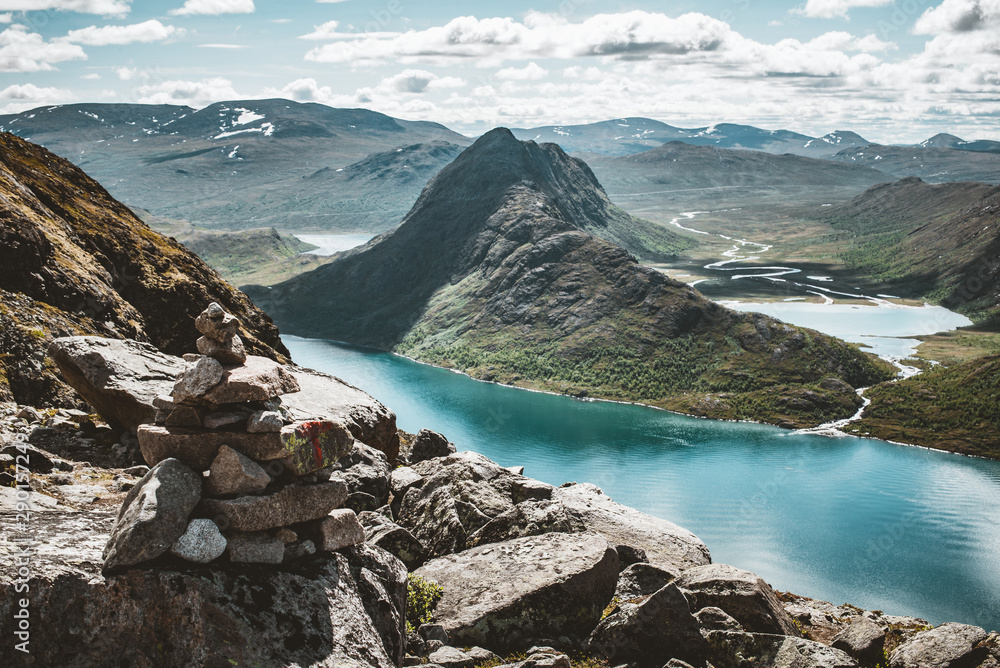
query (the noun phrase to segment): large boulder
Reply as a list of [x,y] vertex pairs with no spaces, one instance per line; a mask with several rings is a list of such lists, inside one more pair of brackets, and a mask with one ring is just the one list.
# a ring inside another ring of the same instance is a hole
[[532,639],[559,637],[583,638],[598,624],[603,610],[612,597],[618,573],[618,555],[603,537],[590,533],[576,534],[553,533],[480,546],[461,553],[433,559],[417,570],[416,574],[441,586],[444,592],[435,612],[435,618],[448,632],[454,646],[477,645],[498,652],[526,649]]
[[814,641],[781,635],[722,631],[712,631],[707,634],[710,651],[710,664],[716,668],[858,668],[859,664],[845,652]]
[[834,637],[831,646],[844,651],[863,665],[874,665],[884,660],[884,649],[886,637],[886,629],[864,616],[858,615],[851,618],[848,626]]
[[[32,516],[32,535],[35,542],[27,593],[16,592],[16,574],[7,570],[0,574],[0,634],[13,640],[16,621],[13,615],[19,600],[27,597],[32,620],[46,620],[31,626],[29,652],[18,665],[88,667],[123,665],[145,668],[161,666],[286,666],[393,668],[401,664],[404,621],[406,574],[401,564],[382,550],[367,545],[278,566],[203,566],[132,569],[117,575],[101,575],[101,551],[115,519],[112,513],[45,511]],[[0,516],[0,555],[19,554],[19,546],[7,537],[18,534],[13,514]]]
[[56,339],[49,345],[48,354],[55,362],[66,381],[109,423],[133,431],[141,424],[153,421],[156,411],[152,403],[158,394],[170,394],[176,378],[187,367],[183,359],[163,353],[147,343],[90,336],[75,336]]
[[456,453],[456,447],[443,435],[428,429],[421,429],[412,442],[407,458],[408,463],[412,464],[429,459],[451,455]]
[[426,561],[426,551],[421,543],[407,530],[380,513],[370,511],[359,513],[358,518],[365,531],[366,542],[379,547],[399,558],[409,570],[417,568]]
[[988,657],[989,649],[975,647],[988,637],[986,631],[979,627],[955,623],[946,623],[934,628],[917,634],[894,650],[891,654],[889,664],[890,668],[957,668],[967,666],[978,666]]
[[720,608],[735,619],[748,631],[757,633],[799,636],[799,631],[770,586],[756,574],[723,564],[712,564],[685,570],[675,582],[687,594],[694,611],[710,606]]
[[695,665],[703,665],[708,654],[708,645],[701,633],[700,623],[691,613],[688,602],[683,593],[674,584],[668,584],[637,603],[623,603],[610,615],[601,621],[588,640],[590,650],[610,660],[614,666],[623,662],[643,668],[660,668],[671,659],[679,659]]
[[555,489],[552,499],[559,502],[579,516],[588,530],[598,532],[614,545],[624,545],[643,550],[651,563],[673,572],[679,572],[691,567],[709,564],[711,560],[708,548],[696,535],[671,522],[651,516],[634,509],[615,502],[591,484],[573,484]]
[[582,519],[559,502],[544,499],[523,501],[512,508],[502,513],[467,538],[467,546],[472,546],[553,532],[576,533],[587,530]]
[[625,601],[653,594],[676,579],[677,574],[651,564],[641,562],[632,564],[622,569],[616,586],[615,597],[621,601]]
[[151,560],[168,551],[187,529],[189,515],[201,499],[202,483],[199,475],[175,459],[166,459],[149,470],[128,494],[119,510],[110,538],[104,551],[104,569],[109,572]]
[[322,518],[343,504],[347,497],[346,488],[343,483],[334,481],[308,485],[291,484],[272,494],[257,496],[247,496],[231,499],[203,499],[197,510],[199,515],[213,519],[222,529],[249,532],[262,531]]
[[[90,336],[58,338],[50,346],[49,353],[70,385],[106,419],[134,432],[140,424],[153,422],[156,411],[152,401],[158,396],[170,395],[176,378],[187,366],[183,359],[160,352],[148,344]],[[301,391],[282,396],[282,404],[293,420],[329,420],[344,424],[354,438],[385,453],[391,465],[395,465],[399,449],[399,440],[393,413],[368,394],[332,376],[301,367],[286,366]]]
[[375,506],[367,510],[373,510],[387,504],[389,500],[391,467],[385,454],[378,450],[360,443],[355,443],[354,447],[334,465],[330,479],[343,481],[347,487],[349,495],[367,495]]

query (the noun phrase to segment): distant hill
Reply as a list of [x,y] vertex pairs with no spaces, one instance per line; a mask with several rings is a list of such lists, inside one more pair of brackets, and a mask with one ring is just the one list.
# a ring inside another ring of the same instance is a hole
[[965,141],[958,137],[950,134],[940,133],[917,145],[926,148],[946,148],[969,151],[1000,153],[1000,142],[988,140],[983,140]]
[[506,128],[488,132],[431,180],[399,228],[321,267],[267,290],[247,289],[288,331],[392,349],[421,360],[466,371],[476,377],[563,392],[641,401],[701,415],[763,419],[787,425],[814,424],[856,411],[854,388],[891,377],[891,369],[832,337],[787,325],[762,315],[731,312],[652,268],[644,267],[608,238],[633,248],[654,231],[612,206],[589,168],[554,145],[518,141]]
[[270,318],[195,255],[175,241],[156,233],[78,168],[38,146],[7,133],[0,133],[0,255],[5,263],[0,275],[0,400],[42,405],[69,400],[74,395],[46,360],[46,343],[61,335],[86,334],[146,341],[175,356],[191,351],[198,334],[193,320],[210,301],[217,301],[243,322],[242,336],[249,351],[277,359],[287,360],[287,353]]
[[[404,121],[364,109],[336,109],[318,104],[274,99],[220,102],[198,110],[179,106],[100,104],[67,105],[41,108],[14,115],[0,116],[0,128],[43,145],[84,168],[124,202],[159,214],[221,229],[243,229],[275,226],[282,229],[353,232],[390,230],[413,203],[428,178],[445,163],[428,159],[408,166],[415,183],[409,187],[398,179],[388,186],[376,178],[353,182],[347,192],[336,191],[337,183],[305,178],[325,170],[346,169],[373,154],[437,141],[466,146],[470,140],[436,123]],[[397,165],[398,171],[407,172],[407,165]]]
[[848,147],[867,146],[870,142],[853,132],[839,131],[817,138],[785,130],[768,131],[752,126],[726,123],[691,129],[680,128],[647,118],[631,117],[581,125],[549,126],[526,129],[512,129],[518,139],[557,143],[568,153],[590,153],[615,156],[637,153],[674,141],[695,145],[709,145],[721,148],[736,148],[761,151],[774,154],[788,153],[812,157],[828,157]]
[[1000,154],[984,151],[962,150],[934,145],[912,147],[871,144],[867,146],[851,148],[840,151],[830,159],[834,161],[873,168],[897,178],[915,176],[932,183],[969,181],[977,181],[995,184],[1000,183]]

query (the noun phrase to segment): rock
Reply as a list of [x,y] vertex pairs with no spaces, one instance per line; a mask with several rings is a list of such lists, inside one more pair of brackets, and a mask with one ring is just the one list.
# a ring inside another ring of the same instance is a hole
[[365,532],[353,510],[347,509],[338,509],[331,512],[325,517],[318,521],[315,528],[318,538],[316,544],[320,550],[330,552],[365,542]]
[[421,485],[424,481],[424,477],[408,466],[401,466],[392,470],[390,476],[390,487],[391,491],[394,496],[401,497],[409,488]]
[[470,547],[482,544],[505,541],[514,538],[538,535],[551,532],[574,533],[585,531],[586,527],[581,519],[560,503],[547,500],[528,500],[520,503],[497,516],[467,539],[466,545]]
[[195,563],[208,563],[219,557],[226,551],[227,541],[213,521],[206,519],[192,519],[185,531],[174,543],[170,549],[171,554]]
[[170,411],[162,423],[169,427],[180,427],[193,428],[197,429],[202,427],[202,422],[201,411],[194,407],[190,406],[177,406]]
[[[434,652],[440,649],[446,645],[443,642],[438,640],[431,640],[425,642],[425,651],[429,654]],[[424,665],[432,666],[437,665],[429,663]]]
[[216,405],[244,403],[255,401],[264,401],[286,394],[300,391],[300,386],[295,377],[285,366],[267,358],[250,355],[242,366],[225,367],[220,380],[211,390],[200,396],[202,401]]
[[358,518],[365,530],[366,542],[379,547],[394,555],[404,563],[409,571],[417,568],[427,560],[426,551],[421,543],[407,530],[386,517],[376,512],[363,512],[358,514]]
[[720,608],[735,619],[749,632],[792,636],[799,637],[799,631],[770,586],[756,574],[722,564],[710,564],[689,569],[683,572],[675,583],[688,594],[693,610],[711,606]]
[[354,492],[349,495],[344,507],[352,509],[357,513],[376,510],[380,505],[373,495],[361,492]]
[[281,428],[279,435],[286,454],[281,460],[288,470],[297,475],[302,475],[328,467],[334,464],[343,456],[349,453],[353,447],[354,439],[343,424],[327,420],[299,421]]
[[710,606],[701,609],[694,615],[699,621],[703,629],[708,630],[732,631],[743,632],[745,631],[741,624],[724,611],[719,608]]
[[421,429],[416,436],[412,444],[408,457],[408,463],[412,464],[432,458],[443,457],[456,453],[456,447],[441,434],[427,429]]
[[288,528],[281,528],[274,533],[275,536],[281,540],[285,545],[289,545],[298,541],[298,534],[294,531]]
[[284,424],[283,418],[279,412],[273,411],[257,411],[249,417],[246,431],[253,433],[269,433],[280,432]]
[[59,486],[58,493],[64,500],[73,505],[78,506],[85,506],[95,502],[99,499],[101,494],[106,492],[105,488],[96,485],[74,484]]
[[214,519],[223,531],[231,530],[247,532],[253,532],[282,527],[323,517],[342,504],[347,495],[344,485],[338,482],[327,482],[313,485],[290,485],[279,491],[265,496],[247,496],[229,500],[215,499],[203,499],[198,508],[198,515]]
[[150,469],[147,465],[136,465],[123,469],[123,473],[128,475],[140,477],[144,476]]
[[509,467],[505,467],[507,470],[517,475],[524,475],[524,466],[511,466]]
[[471,647],[464,652],[474,659],[477,665],[490,662],[495,662],[499,660],[499,657],[494,653],[486,649],[479,647]]
[[982,628],[969,625],[953,623],[945,623],[933,629],[921,632],[895,649],[889,657],[889,668],[959,668],[963,666],[977,666],[988,657],[988,650],[984,648],[977,649],[974,647],[986,639],[987,634]]
[[351,495],[361,493],[369,495],[373,500],[374,506],[367,509],[372,510],[388,503],[390,490],[390,476],[392,472],[387,457],[380,451],[364,444],[355,442],[353,448],[345,455],[341,457],[333,467],[330,479],[339,480],[345,483]]
[[417,632],[424,641],[436,640],[446,644],[450,642],[449,634],[441,624],[424,623],[418,627]]
[[285,562],[316,554],[317,550],[316,545],[309,539],[289,545],[285,545],[284,558]]
[[709,551],[702,541],[690,532],[668,521],[657,518],[617,503],[599,492],[592,486],[584,484],[574,484],[554,490],[552,499],[561,503],[580,517],[587,529],[602,534],[612,545],[626,545],[644,550],[650,563],[672,572],[680,572],[691,567],[710,563]]
[[548,500],[552,498],[554,487],[544,482],[521,476],[517,476],[513,482],[511,490],[511,497],[514,503],[518,504],[528,500]]
[[436,619],[448,632],[455,645],[477,645],[499,652],[516,648],[527,639],[550,635],[582,638],[596,625],[613,592],[618,572],[617,554],[603,537],[592,534],[564,534],[554,533],[481,546],[430,561],[417,570],[416,574],[441,586],[444,592],[435,612]]
[[148,464],[153,465],[166,458],[176,458],[195,470],[208,470],[220,449],[224,444],[256,461],[269,461],[287,456],[288,452],[280,434],[251,434],[243,432],[205,431],[145,424],[138,427],[137,434],[143,457]]
[[250,413],[248,411],[236,410],[227,410],[225,411],[213,411],[206,414],[202,420],[202,427],[209,429],[220,429],[228,427],[236,427],[248,421]]
[[228,549],[229,559],[234,563],[246,563],[279,564],[283,562],[285,551],[284,543],[280,539],[265,532],[253,532],[251,533],[237,533],[229,536]]
[[624,601],[652,594],[676,579],[677,575],[665,569],[646,563],[635,563],[622,570],[619,576],[616,588],[615,595],[619,600]]
[[707,634],[710,651],[710,663],[716,668],[858,668],[858,664],[848,654],[817,642],[795,637],[781,635],[717,631],[712,631]]
[[103,553],[104,570],[109,572],[154,559],[168,550],[186,530],[189,516],[201,498],[201,480],[199,475],[175,459],[167,459],[153,467],[127,495],[119,511],[109,539]]
[[439,665],[443,668],[473,668],[475,661],[471,656],[453,647],[445,646],[429,654],[428,659],[430,663]]
[[703,665],[708,654],[708,645],[701,633],[699,621],[691,614],[686,596],[673,584],[668,584],[637,604],[631,603],[622,603],[615,612],[600,622],[588,640],[588,648],[616,664],[625,662],[643,668],[661,668],[668,659],[676,658],[699,665]]
[[270,475],[257,463],[226,445],[222,445],[219,450],[209,469],[210,475],[203,480],[205,496],[252,495],[262,493],[271,481]]
[[886,637],[886,631],[882,626],[863,616],[858,615],[851,618],[850,624],[833,639],[831,646],[847,653],[863,665],[873,665],[884,660],[884,648]]
[[[224,378],[223,366],[216,360],[210,357],[202,356],[195,363],[190,365],[177,377],[171,395],[175,404],[190,403],[201,403],[203,397]],[[209,403],[227,403],[221,402],[208,400]]]
[[525,660],[516,664],[511,664],[522,668],[571,668],[571,662],[568,656],[562,653],[557,652],[551,648],[532,648],[527,651],[527,656]]
[[[16,575],[8,568],[0,572],[0,609],[13,611],[19,598],[29,598],[31,616],[47,623],[31,625],[30,659],[38,666],[106,666],[110,664],[133,666],[288,666],[396,668],[402,656],[388,651],[387,647],[398,650],[405,604],[406,572],[394,558],[374,548],[362,547],[280,565],[262,567],[239,567],[217,563],[191,568],[139,568],[108,577],[101,574],[101,549],[107,541],[115,515],[100,511],[76,512],[46,511],[32,516],[33,554],[27,593],[15,591]],[[14,514],[0,513],[0,554],[18,553]],[[16,621],[11,613],[0,616],[0,635],[13,640]]]
[[17,412],[16,417],[27,421],[30,423],[42,422],[42,416],[33,406],[24,406]]
[[649,563],[649,560],[644,550],[628,545],[615,545],[616,550],[619,554],[621,568],[623,569],[633,564],[640,563]]
[[151,422],[155,413],[153,402],[157,395],[169,394],[177,376],[186,366],[180,358],[161,353],[151,345],[130,340],[110,339],[92,336],[78,336],[55,339],[49,346],[48,353],[55,362],[66,381],[110,424],[133,431],[141,424]]
[[226,342],[238,334],[240,323],[236,317],[226,312],[224,308],[216,302],[211,302],[204,311],[199,314],[195,320],[195,327],[202,334],[218,342]]
[[24,443],[12,443],[0,449],[0,454],[9,456],[13,458],[15,463],[35,473],[50,473],[54,468],[53,460],[46,454],[34,446]]
[[2,510],[12,518],[19,512],[23,512],[23,504],[27,503],[31,511],[43,511],[56,510],[68,512],[77,512],[74,508],[61,503],[53,497],[35,490],[28,491],[0,485],[0,510]]
[[198,353],[215,359],[225,366],[234,366],[246,364],[247,353],[241,338],[237,335],[225,342],[219,342],[207,336],[199,337],[196,342]]

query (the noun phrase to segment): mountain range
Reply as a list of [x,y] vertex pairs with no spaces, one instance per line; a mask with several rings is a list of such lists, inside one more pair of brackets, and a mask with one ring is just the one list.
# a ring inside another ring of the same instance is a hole
[[518,141],[510,131],[500,128],[486,134],[432,179],[398,228],[316,269],[269,289],[247,289],[287,332],[335,339],[389,349],[438,365],[458,368],[480,378],[557,391],[639,401],[701,415],[763,419],[786,425],[814,424],[856,411],[855,387],[886,379],[893,374],[886,365],[831,337],[762,316],[731,312],[654,269],[641,266],[629,252],[608,240],[626,238],[624,231],[639,224],[614,208],[586,163],[570,157],[557,145]]

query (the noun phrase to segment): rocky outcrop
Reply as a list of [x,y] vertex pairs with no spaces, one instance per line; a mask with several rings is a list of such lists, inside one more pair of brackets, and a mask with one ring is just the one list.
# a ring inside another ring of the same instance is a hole
[[711,631],[707,635],[711,665],[717,668],[856,668],[860,665],[846,653],[820,643],[796,637],[758,633]]
[[935,628],[916,634],[912,639],[896,648],[889,657],[889,668],[959,668],[963,666],[979,666],[989,659],[991,654],[990,647],[976,647],[985,640],[988,634],[982,628],[964,624],[946,623]]
[[618,555],[605,539],[595,534],[572,534],[552,533],[473,548],[464,552],[431,560],[414,573],[436,583],[445,590],[435,612],[437,622],[446,628],[454,645],[479,645],[494,651],[507,651],[531,645],[529,640],[556,636],[585,637],[598,622],[613,593],[618,573]]

